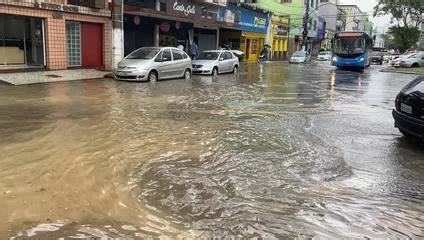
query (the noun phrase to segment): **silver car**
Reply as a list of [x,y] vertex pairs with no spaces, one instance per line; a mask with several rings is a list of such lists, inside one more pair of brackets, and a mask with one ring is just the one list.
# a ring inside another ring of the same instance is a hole
[[192,68],[194,74],[210,74],[214,76],[218,75],[220,73],[228,73],[232,72],[234,73],[238,73],[239,61],[238,57],[235,56],[231,51],[225,50],[213,50],[209,51],[205,51],[201,52],[197,58],[192,61]]
[[143,47],[134,51],[124,58],[118,65],[117,69],[114,70],[114,76],[116,80],[135,81],[155,81],[159,79],[181,78],[190,79],[191,77],[191,59],[185,52],[179,49],[171,47]]

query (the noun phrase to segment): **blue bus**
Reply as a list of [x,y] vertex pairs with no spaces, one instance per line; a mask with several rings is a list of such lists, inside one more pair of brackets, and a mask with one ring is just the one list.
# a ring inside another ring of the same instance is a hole
[[332,49],[333,53],[332,64],[338,68],[345,69],[358,69],[362,70],[370,65],[369,58],[369,50],[372,46],[372,40],[369,35],[364,32],[345,31],[336,33],[332,41]]

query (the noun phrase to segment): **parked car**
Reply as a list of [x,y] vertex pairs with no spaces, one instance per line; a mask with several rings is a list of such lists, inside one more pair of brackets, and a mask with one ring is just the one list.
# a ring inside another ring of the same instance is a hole
[[317,57],[318,60],[321,61],[330,61],[332,57],[332,53],[329,51],[322,51],[321,53],[320,51]]
[[294,52],[289,61],[289,63],[305,63],[309,61],[310,59],[310,58],[309,54],[305,51],[298,51]]
[[395,121],[395,126],[399,129],[401,133],[408,137],[417,137],[423,139],[424,137],[424,76],[421,76],[412,81],[404,87],[401,91],[397,96],[395,102],[395,108],[392,113]]
[[227,73],[231,72],[238,73],[239,61],[238,57],[234,55],[231,51],[227,50],[212,50],[210,51],[205,51],[201,52],[197,58],[192,61],[192,68],[194,74],[210,74],[215,76],[221,73]]
[[408,57],[402,59],[399,63],[400,66],[403,67],[417,67],[424,66],[424,51],[420,51],[420,52],[410,54]]
[[390,64],[393,67],[400,67],[400,62],[405,58],[409,57],[410,54],[402,54],[404,55],[400,55],[396,57],[396,56],[393,58]]
[[115,79],[119,80],[134,81],[155,81],[159,79],[181,78],[190,79],[192,70],[191,67],[191,58],[183,51],[173,47],[143,47],[134,51],[124,58],[118,65],[117,69],[115,69],[114,74]]

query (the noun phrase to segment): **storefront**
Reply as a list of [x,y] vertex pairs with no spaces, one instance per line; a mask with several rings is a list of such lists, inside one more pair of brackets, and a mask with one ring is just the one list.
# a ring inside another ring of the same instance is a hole
[[244,61],[256,61],[258,58],[262,49],[263,49],[265,42],[267,30],[269,22],[269,14],[265,12],[248,8],[248,5],[239,6],[231,4],[225,8],[225,12],[223,14],[224,18],[228,18],[234,17],[234,28],[241,30],[240,39],[240,50],[245,53]]
[[44,41],[44,27],[43,19],[39,18],[13,15],[0,14],[0,64],[4,68],[11,65],[20,65],[23,67],[42,67],[45,65],[44,58],[45,60]]
[[[111,12],[107,8],[107,0],[89,1],[74,1],[68,0],[55,3],[40,1],[25,2],[19,1],[10,1],[6,4],[0,2],[0,70],[39,68],[51,70],[72,68],[76,67],[83,68],[111,69]],[[60,4],[65,2],[69,4]]]
[[190,0],[181,0],[161,1],[159,6],[154,4],[150,1],[138,2],[133,0],[126,3],[125,8],[124,23],[125,55],[139,47],[148,46],[175,46],[182,45],[188,51],[190,44],[195,40],[200,50],[205,50],[216,49],[218,44],[218,25],[217,21],[218,7],[213,4],[200,3]]
[[271,60],[283,60],[287,58],[288,47],[289,41],[288,36],[289,38],[289,19],[288,17],[276,16],[272,16],[271,21],[271,31],[270,35],[271,51]]

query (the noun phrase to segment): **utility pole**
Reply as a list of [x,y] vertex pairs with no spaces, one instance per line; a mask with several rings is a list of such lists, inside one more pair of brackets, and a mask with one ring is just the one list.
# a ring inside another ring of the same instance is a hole
[[305,0],[306,5],[305,12],[303,20],[303,25],[302,42],[302,47],[304,47],[305,52],[307,49],[307,40],[308,32],[309,14],[309,10],[310,6],[309,1],[311,0]]
[[112,68],[116,68],[119,62],[120,61],[121,61],[124,56],[124,32],[123,25],[123,10],[124,4],[123,0],[113,0],[112,3]]

